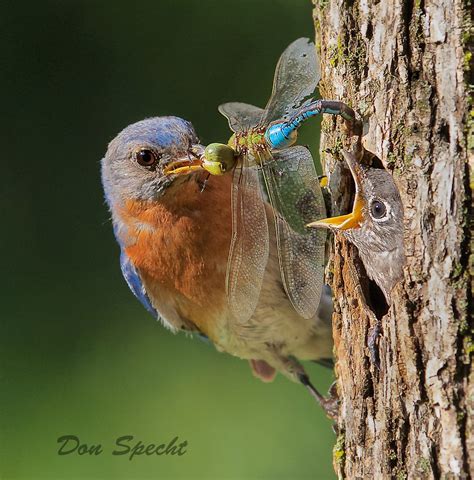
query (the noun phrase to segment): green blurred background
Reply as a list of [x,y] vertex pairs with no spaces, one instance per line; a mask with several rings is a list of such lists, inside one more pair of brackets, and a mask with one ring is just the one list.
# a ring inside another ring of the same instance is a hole
[[[152,115],[176,114],[192,121],[203,143],[225,140],[229,134],[226,120],[216,112],[219,102],[238,100],[263,106],[270,92],[274,67],[280,53],[292,41],[301,36],[313,37],[312,6],[309,0],[228,0],[107,2],[106,1],[3,2],[1,24],[2,159],[1,203],[3,212],[1,310],[0,479],[332,479],[331,452],[334,436],[330,424],[303,388],[280,377],[268,386],[253,378],[246,362],[221,354],[201,341],[172,335],[153,320],[129,292],[119,270],[118,253],[99,183],[99,161],[109,141],[127,124]],[[131,461],[110,455],[116,436],[132,435],[146,443],[163,443],[177,435],[188,442],[188,452],[183,457],[138,457]],[[57,437],[72,433],[88,444],[102,443],[104,452],[101,456],[57,456]],[[331,373],[316,365],[307,366],[316,385],[325,392],[331,382]],[[304,141],[316,147],[317,126],[306,127]]]

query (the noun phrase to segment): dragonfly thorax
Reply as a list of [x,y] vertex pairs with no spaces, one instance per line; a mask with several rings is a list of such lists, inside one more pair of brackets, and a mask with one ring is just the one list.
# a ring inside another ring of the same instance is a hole
[[270,148],[265,138],[265,134],[266,128],[262,127],[256,127],[242,132],[237,132],[229,139],[229,144],[235,151],[238,157],[247,156],[250,165],[255,164],[260,165],[271,157]]

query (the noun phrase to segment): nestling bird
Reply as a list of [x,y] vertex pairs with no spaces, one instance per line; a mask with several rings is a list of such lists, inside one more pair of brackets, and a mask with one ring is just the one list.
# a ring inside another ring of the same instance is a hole
[[352,213],[345,215],[316,221],[307,225],[313,227],[323,227],[339,232],[357,247],[361,259],[368,275],[381,289],[389,306],[391,302],[391,292],[393,288],[401,279],[405,260],[403,238],[403,207],[399,192],[390,174],[384,168],[375,168],[359,163],[352,153],[343,151],[343,155],[349,167],[356,186],[356,192]]
[[[144,306],[168,328],[174,332],[182,330],[200,333],[209,338],[218,349],[249,361],[254,374],[264,381],[272,381],[278,371],[291,379],[312,387],[303,368],[296,359],[307,360],[332,358],[331,303],[330,293],[326,290],[314,318],[305,319],[297,314],[286,295],[281,279],[273,221],[268,222],[270,233],[270,251],[258,304],[253,315],[245,325],[236,322],[230,312],[225,291],[226,268],[232,233],[231,208],[231,176],[211,177],[203,190],[203,172],[189,169],[189,174],[174,175],[165,173],[167,166],[197,157],[204,151],[191,124],[180,118],[169,116],[147,119],[128,126],[110,143],[102,165],[102,179],[106,200],[111,212],[115,236],[120,246],[122,272],[131,290]],[[268,204],[267,218],[273,218]]]

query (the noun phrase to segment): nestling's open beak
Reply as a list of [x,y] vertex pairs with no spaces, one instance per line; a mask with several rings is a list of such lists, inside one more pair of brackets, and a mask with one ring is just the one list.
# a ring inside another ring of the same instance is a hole
[[349,214],[323,219],[307,224],[307,227],[322,227],[331,229],[344,230],[361,227],[360,226],[363,220],[363,211],[366,203],[362,195],[362,178],[364,174],[363,167],[359,164],[354,156],[350,152],[342,151],[343,155],[349,167],[355,183],[356,190],[353,208],[351,213]]
[[166,166],[163,171],[164,175],[188,175],[195,172],[201,171],[205,171],[202,165],[202,159],[204,151],[204,147],[201,145],[192,145],[188,152],[183,156],[174,160],[167,165]]

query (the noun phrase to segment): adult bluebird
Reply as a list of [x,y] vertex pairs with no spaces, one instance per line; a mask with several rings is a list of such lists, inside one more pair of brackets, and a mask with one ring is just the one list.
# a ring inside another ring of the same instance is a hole
[[214,343],[217,349],[249,361],[254,374],[263,381],[272,381],[278,371],[290,379],[302,383],[318,399],[329,414],[334,415],[333,403],[325,399],[314,389],[305,371],[297,359],[323,362],[332,357],[332,337],[331,324],[332,304],[329,292],[325,290],[318,310],[314,318],[306,319],[298,315],[286,295],[281,279],[271,207],[266,205],[270,235],[270,251],[258,304],[252,317],[244,324],[236,321],[229,309],[225,288],[227,261],[232,234],[231,193],[231,175],[210,178],[205,182],[204,172],[191,170],[187,175],[166,175],[166,167],[173,163],[198,157],[204,152],[204,146],[200,145],[192,124],[178,117],[168,116],[145,119],[127,127],[112,140],[102,161],[102,179],[106,200],[111,211],[114,233],[121,250],[120,261],[123,275],[131,290],[144,306],[170,330],[193,332],[206,336]]

